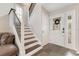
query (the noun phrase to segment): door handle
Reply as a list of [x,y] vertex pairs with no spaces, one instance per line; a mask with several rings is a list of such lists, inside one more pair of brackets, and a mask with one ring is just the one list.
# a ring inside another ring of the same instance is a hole
[[63,30],[62,33],[64,33],[65,29],[63,28],[61,29]]

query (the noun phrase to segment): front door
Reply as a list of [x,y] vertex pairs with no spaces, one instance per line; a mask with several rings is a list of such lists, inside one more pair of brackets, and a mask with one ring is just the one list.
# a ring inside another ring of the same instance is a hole
[[60,14],[60,15],[53,16],[52,19],[51,23],[52,27],[51,25],[52,28],[50,32],[51,34],[51,43],[53,43],[61,46],[65,46],[65,23],[63,22],[65,22],[64,18],[64,14]]

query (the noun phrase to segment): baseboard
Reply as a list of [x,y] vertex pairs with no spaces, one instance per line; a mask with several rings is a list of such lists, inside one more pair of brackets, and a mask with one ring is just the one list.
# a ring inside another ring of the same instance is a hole
[[53,43],[49,42],[52,44],[54,44],[65,48],[70,49],[76,51],[78,51],[77,53],[79,53],[79,51],[77,49],[71,48],[69,48],[65,46],[63,46]]
[[79,51],[75,52],[78,54],[79,54]]
[[47,42],[46,44],[42,44],[42,47],[48,44]]
[[77,49],[76,54],[79,54],[79,50],[78,51]]
[[50,43],[50,44],[54,44],[59,46],[67,48],[65,46],[59,45],[55,43],[51,42]]

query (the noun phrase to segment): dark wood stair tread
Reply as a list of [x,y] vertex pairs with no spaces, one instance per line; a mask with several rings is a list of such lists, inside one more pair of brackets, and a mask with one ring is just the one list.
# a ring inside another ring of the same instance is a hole
[[37,40],[35,40],[24,44],[24,46],[37,42]]
[[21,29],[17,29],[17,28],[15,29],[21,31]]
[[27,33],[29,34],[24,34],[24,36],[29,35],[33,35],[33,33]]
[[22,29],[19,27],[14,27],[17,29]]
[[31,29],[29,28],[23,28],[26,29]]
[[26,38],[24,40],[32,39],[36,37],[34,36]]
[[28,53],[41,46],[41,45],[38,44],[25,50],[27,55],[27,53]]
[[22,26],[19,24],[14,24],[17,26]]
[[23,31],[26,32],[33,32],[30,30],[25,30],[27,31]]
[[31,31],[31,29],[24,29],[24,31]]

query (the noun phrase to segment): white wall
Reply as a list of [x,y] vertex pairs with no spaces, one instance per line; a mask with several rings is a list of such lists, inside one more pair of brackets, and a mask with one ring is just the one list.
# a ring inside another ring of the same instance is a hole
[[[18,3],[15,4],[15,9],[17,9],[17,15],[18,14],[22,13],[21,14],[22,18],[21,20],[19,17],[19,19],[22,23],[22,20],[26,23],[26,19],[27,20],[29,16],[27,15],[29,15],[28,12],[29,12],[27,8],[23,5]],[[21,11],[19,10],[18,9],[21,9]]]
[[13,3],[0,3],[0,16],[2,16],[7,15],[11,7],[12,8],[13,7]]
[[49,29],[49,19],[48,12],[40,5],[42,4],[37,4],[34,9],[30,17],[30,23],[32,26],[34,32],[37,36],[40,41],[41,41],[42,45],[46,45],[48,43],[48,39]]
[[77,32],[76,36],[77,34],[77,43],[76,41],[77,45],[78,52],[79,54],[79,6],[77,9],[77,23],[76,21],[77,25],[77,29],[76,34]]
[[26,26],[28,24],[29,16],[29,10],[25,8],[25,5],[23,8],[23,19]]
[[39,4],[37,4],[34,9],[30,17],[30,23],[32,26],[34,32],[41,41],[42,38],[41,32],[42,30],[42,24],[41,11],[41,5]]
[[50,13],[50,17],[51,16],[63,13],[68,12],[66,11],[71,10],[77,8],[78,8],[79,4],[75,4],[65,7],[58,9]]
[[3,15],[5,16],[0,17],[0,32],[9,32],[9,20],[8,15]]
[[[15,8],[19,6],[20,7],[23,9],[23,19],[27,19],[27,14],[23,8],[25,8],[23,6],[19,4],[9,3],[4,3],[0,4],[0,32],[10,32],[9,23],[9,18],[8,14],[11,8]],[[17,21],[17,20],[16,19],[16,21]],[[2,27],[2,25],[3,25],[3,26]]]
[[7,3],[0,3],[0,32],[10,32],[9,25],[9,20],[8,15],[10,8],[14,7],[13,6],[13,4]]
[[49,16],[47,11],[43,6],[42,9],[42,40],[43,46],[49,43]]

